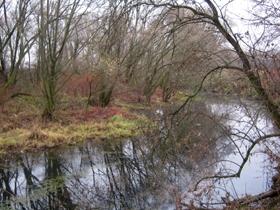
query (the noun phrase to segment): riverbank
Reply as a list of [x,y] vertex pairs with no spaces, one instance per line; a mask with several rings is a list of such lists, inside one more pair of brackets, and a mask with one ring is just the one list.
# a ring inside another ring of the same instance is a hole
[[[41,118],[42,109],[40,98],[25,96],[16,98],[7,102],[1,107],[0,114],[0,154],[11,153],[17,153],[27,151],[36,151],[66,145],[72,145],[79,144],[87,140],[93,140],[97,141],[107,139],[115,139],[135,137],[143,134],[149,130],[153,130],[155,125],[153,116],[150,116],[151,110],[155,110],[159,107],[169,106],[173,104],[180,104],[184,102],[190,94],[185,93],[181,91],[176,91],[168,103],[162,102],[162,96],[160,92],[156,92],[151,98],[150,104],[148,104],[135,92],[130,91],[125,94],[116,94],[114,98],[108,107],[91,106],[87,105],[87,97],[75,97],[67,95],[63,95],[57,110],[54,114],[55,118],[49,122],[43,122]],[[201,93],[192,100],[199,102],[205,98],[217,98],[216,94]]]
[[150,106],[118,101],[105,108],[99,107],[91,107],[83,103],[83,98],[78,98],[75,102],[73,98],[67,98],[59,109],[55,114],[55,119],[50,122],[42,122],[40,115],[40,111],[37,107],[34,101],[30,102],[30,98],[24,97],[8,102],[2,109],[0,117],[0,154],[13,153],[17,153],[27,151],[36,151],[65,145],[73,145],[82,143],[87,140],[94,140],[96,141],[110,139],[121,139],[128,138],[140,135],[148,130],[152,130],[154,125],[151,119],[140,113],[135,111],[139,109],[149,109]]

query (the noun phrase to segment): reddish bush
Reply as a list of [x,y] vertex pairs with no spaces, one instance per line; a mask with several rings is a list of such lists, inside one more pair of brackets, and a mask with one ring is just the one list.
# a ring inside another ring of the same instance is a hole
[[[119,87],[117,87],[115,93],[114,92],[115,97],[123,101],[131,103],[140,103],[145,102],[145,98],[143,94],[143,90],[141,89],[127,87],[129,86],[125,84],[119,84]],[[151,102],[154,102],[159,101],[162,99],[162,95],[163,93],[161,88],[157,88],[156,90],[151,97]]]
[[91,84],[91,88],[94,89],[94,85],[96,84],[96,80],[91,73],[85,73],[77,75],[72,75],[67,81],[64,87],[64,91],[68,94],[72,96],[88,96],[90,92],[90,86]]

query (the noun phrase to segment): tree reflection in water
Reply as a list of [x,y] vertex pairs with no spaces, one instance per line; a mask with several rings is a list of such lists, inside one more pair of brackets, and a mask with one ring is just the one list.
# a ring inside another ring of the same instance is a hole
[[[264,114],[255,109],[256,113],[241,108],[231,104],[220,106],[214,103],[196,103],[193,109],[188,110],[188,115],[169,131],[168,138],[160,131],[138,138],[123,140],[107,140],[102,143],[87,143],[82,146],[49,151],[42,154],[29,154],[21,155],[12,160],[2,160],[0,170],[0,199],[3,207],[14,209],[171,209],[178,208],[196,198],[200,204],[206,205],[219,200],[221,196],[230,195],[232,191],[227,189],[221,190],[222,185],[217,183],[218,179],[208,179],[200,183],[196,196],[190,192],[201,178],[209,176],[231,175],[237,169],[235,159],[240,165],[240,160],[235,156],[246,153],[247,142],[267,131],[268,126],[263,126],[267,129],[262,131],[259,127],[258,119],[265,119]],[[232,108],[239,112],[236,114]]]

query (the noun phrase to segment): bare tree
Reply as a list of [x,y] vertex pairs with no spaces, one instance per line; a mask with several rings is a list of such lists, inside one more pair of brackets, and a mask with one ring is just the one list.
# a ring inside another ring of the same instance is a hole
[[93,53],[96,61],[95,64],[94,73],[98,80],[98,84],[94,85],[96,86],[95,92],[89,100],[89,103],[93,105],[107,106],[111,99],[112,94],[117,82],[125,71],[130,68],[128,63],[131,58],[132,43],[134,43],[135,34],[132,33],[134,25],[134,16],[133,12],[129,10],[126,3],[121,1],[109,1],[100,19],[101,24],[98,28],[98,36],[89,44],[95,43],[96,46],[92,53]]
[[[214,1],[210,0],[204,0],[203,2],[189,1],[185,1],[181,3],[175,1],[169,0],[171,1],[131,1],[132,7],[140,7],[144,5],[152,7],[156,10],[171,9],[177,10],[182,9],[190,12],[190,15],[186,17],[181,19],[178,25],[182,27],[187,24],[194,23],[198,23],[202,22],[214,26],[218,34],[225,39],[237,56],[239,64],[236,62],[225,60],[224,64],[218,66],[214,68],[213,72],[223,69],[228,69],[240,71],[247,77],[252,85],[256,91],[262,98],[267,107],[274,117],[276,123],[280,126],[280,116],[278,108],[278,105],[274,103],[265,90],[261,83],[261,81],[257,71],[252,67],[252,63],[250,60],[250,58],[240,43],[240,39],[233,30],[222,9]],[[179,111],[185,106],[187,102],[178,110]]]
[[146,29],[142,33],[141,41],[142,43],[138,64],[133,66],[137,70],[135,74],[140,84],[144,84],[143,93],[146,96],[148,103],[151,96],[158,87],[162,88],[163,96],[163,101],[167,101],[171,96],[174,89],[182,89],[186,87],[190,88],[197,85],[194,81],[198,80],[207,70],[213,66],[213,61],[218,62],[217,56],[212,52],[217,51],[221,48],[221,43],[209,26],[208,29],[205,24],[188,25],[184,27],[177,26],[180,19],[186,17],[188,14],[182,10],[177,10],[171,9],[167,11],[163,11],[156,19],[152,20],[150,24],[147,24]]
[[29,0],[18,0],[15,5],[12,1],[3,0],[0,4],[0,12],[1,16],[0,20],[1,24],[0,29],[0,97],[11,87],[16,83],[17,79],[17,75],[24,61],[26,55],[29,51],[33,45],[38,35],[37,33],[33,33],[32,24],[33,18],[33,13],[37,5],[35,2],[34,4]]
[[[57,104],[57,96],[59,88],[58,83],[59,79],[68,64],[69,60],[63,60],[66,47],[66,43],[70,40],[71,35],[75,32],[75,28],[79,23],[83,14],[87,11],[88,5],[81,0],[73,0],[75,1],[65,0],[54,1],[50,0],[41,0],[40,3],[39,33],[38,54],[38,67],[43,94],[45,101],[45,107],[42,117],[46,120],[51,120]],[[77,49],[75,49],[75,57],[77,53]]]

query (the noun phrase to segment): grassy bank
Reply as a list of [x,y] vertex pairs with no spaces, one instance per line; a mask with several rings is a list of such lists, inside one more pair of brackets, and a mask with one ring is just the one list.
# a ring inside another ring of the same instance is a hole
[[[159,90],[151,97],[151,102],[149,105],[138,92],[124,87],[114,94],[108,107],[103,108],[98,106],[87,106],[88,97],[80,95],[61,94],[54,114],[55,118],[50,122],[42,122],[41,114],[44,107],[44,101],[34,93],[31,97],[26,96],[13,99],[4,104],[0,109],[0,153],[28,151],[40,150],[59,146],[80,144],[87,140],[101,140],[108,139],[112,140],[117,139],[128,138],[141,135],[146,131],[154,129],[154,122],[150,114],[155,107],[163,107],[167,104],[183,103],[191,94],[191,91],[175,91],[169,103],[162,102],[162,96]],[[198,95],[193,100],[198,101],[202,100],[202,96]]]
[[152,121],[143,115],[132,111],[133,104],[119,105],[113,104],[106,108],[96,107],[88,107],[83,103],[75,103],[70,99],[66,99],[56,114],[56,120],[46,123],[41,121],[39,108],[34,103],[24,99],[19,99],[9,102],[3,109],[0,116],[0,154],[4,154],[8,152],[18,152],[39,150],[56,147],[64,145],[73,145],[82,143],[87,140],[99,140],[128,138],[141,135],[146,131],[152,129],[154,125]]
[[72,123],[68,125],[63,125],[59,123],[51,123],[46,126],[37,126],[29,129],[25,128],[16,128],[0,134],[0,152],[5,153],[8,151],[22,151],[55,147],[61,145],[70,145],[77,144],[89,139],[97,139],[95,140],[104,139],[112,139],[127,138],[140,135],[148,129],[152,129],[152,123],[145,116],[138,115],[131,119],[128,119],[120,115],[114,115],[112,118],[95,121],[94,120],[81,123]]

